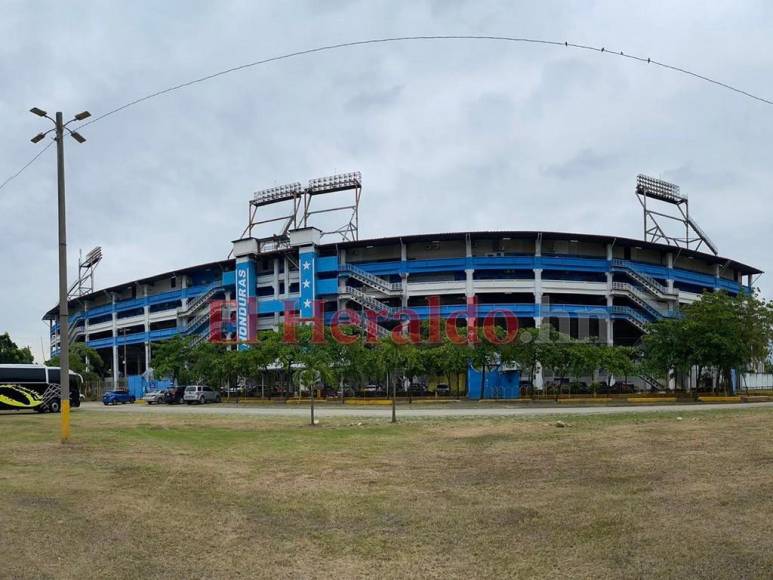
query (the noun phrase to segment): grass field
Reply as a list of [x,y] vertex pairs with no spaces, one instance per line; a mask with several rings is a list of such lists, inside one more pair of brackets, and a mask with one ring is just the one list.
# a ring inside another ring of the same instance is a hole
[[295,577],[568,577],[686,577],[769,578],[773,569],[773,410],[712,410],[678,418],[675,413],[572,417],[564,429],[547,417],[472,419],[414,420],[392,425],[379,420],[328,419],[314,429],[288,418],[189,416],[148,416],[87,411],[73,414],[73,443],[63,447],[57,443],[58,416],[0,415],[0,515],[1,577]]

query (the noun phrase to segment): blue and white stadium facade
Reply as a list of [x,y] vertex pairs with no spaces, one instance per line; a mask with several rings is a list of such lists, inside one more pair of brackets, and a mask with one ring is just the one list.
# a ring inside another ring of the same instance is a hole
[[[575,337],[591,336],[609,344],[631,345],[640,340],[647,322],[676,314],[681,306],[695,301],[703,292],[724,291],[734,294],[749,288],[760,270],[729,258],[669,244],[610,236],[538,231],[476,231],[326,242],[320,229],[295,223],[280,235],[261,239],[247,235],[233,243],[233,257],[132,281],[82,295],[70,303],[70,340],[84,342],[101,354],[114,379],[143,375],[152,364],[152,344],[183,334],[202,342],[214,334],[233,340],[250,340],[261,330],[279,327],[289,307],[299,318],[311,318],[314,304],[322,308],[327,321],[341,308],[394,314],[407,307],[424,319],[429,315],[428,297],[438,297],[441,317],[464,314],[469,304],[475,301],[479,318],[496,309],[506,309],[517,315],[521,327],[538,327],[547,323]],[[51,351],[56,354],[60,345],[56,308],[44,315],[51,325]],[[222,319],[212,320],[212,303],[234,304]],[[379,330],[386,331],[398,322],[383,319]]]

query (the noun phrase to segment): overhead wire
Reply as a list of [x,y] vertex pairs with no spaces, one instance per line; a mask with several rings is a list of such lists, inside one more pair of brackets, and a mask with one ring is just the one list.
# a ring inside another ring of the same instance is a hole
[[[685,68],[620,51],[609,50],[605,47],[598,47],[565,41],[559,41],[531,38],[494,35],[412,35],[360,40],[326,45],[283,54],[246,63],[225,69],[194,79],[170,86],[135,99],[99,115],[93,117],[88,121],[78,126],[76,131],[151,99],[232,73],[270,63],[318,53],[366,45],[419,41],[440,41],[451,40],[494,41],[537,44],[586,50],[633,60],[653,65],[695,78],[734,92],[767,105],[773,105],[773,100],[759,96],[740,88]],[[26,170],[31,165],[51,146],[50,142],[46,147],[19,170],[0,184],[0,190]]]

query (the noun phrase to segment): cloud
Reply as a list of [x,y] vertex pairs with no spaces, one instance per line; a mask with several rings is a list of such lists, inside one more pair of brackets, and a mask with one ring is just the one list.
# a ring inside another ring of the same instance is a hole
[[403,90],[403,86],[396,85],[389,88],[381,90],[360,92],[347,101],[346,108],[350,108],[360,112],[369,109],[382,109],[395,104]]
[[602,155],[596,154],[591,148],[584,148],[572,157],[564,162],[547,166],[543,171],[544,176],[567,180],[581,178],[586,178],[591,174],[611,168],[615,165],[615,156],[611,155]]

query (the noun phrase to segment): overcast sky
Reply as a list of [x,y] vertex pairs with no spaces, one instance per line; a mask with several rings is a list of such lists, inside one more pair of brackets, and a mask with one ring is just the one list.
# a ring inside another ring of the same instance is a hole
[[[770,195],[773,181],[773,108],[689,77],[621,58],[564,48],[490,42],[444,41],[369,46],[303,57],[246,70],[153,99],[85,128],[86,144],[66,141],[70,277],[74,276],[78,250],[102,245],[105,257],[96,274],[98,288],[225,257],[244,227],[250,194],[257,189],[343,171],[360,170],[365,181],[360,220],[360,237],[476,229],[546,229],[642,237],[641,210],[633,194],[636,173],[645,173],[674,181],[690,196],[692,214],[719,246],[721,255],[773,271]],[[602,46],[686,67],[773,99],[773,3],[745,2],[531,2],[470,0],[372,1],[71,2],[4,0],[0,22],[0,182],[40,150],[28,140],[47,125],[26,111],[32,106],[71,115],[85,108],[97,115],[156,90],[235,65],[319,45],[384,36],[431,34],[487,34],[532,37]],[[0,328],[39,354],[41,336],[48,347],[42,316],[57,301],[56,194],[54,148],[0,193]],[[764,275],[758,283],[769,298],[773,285]]]

